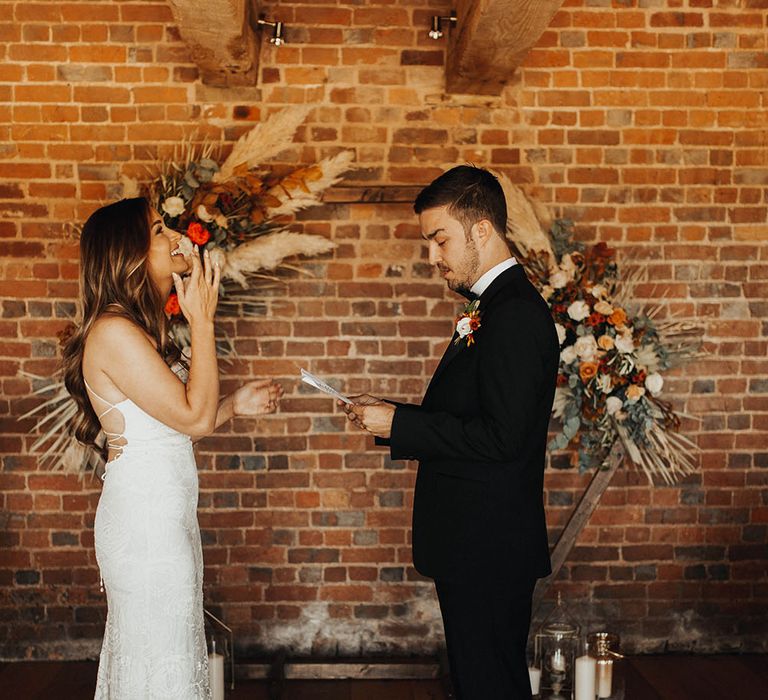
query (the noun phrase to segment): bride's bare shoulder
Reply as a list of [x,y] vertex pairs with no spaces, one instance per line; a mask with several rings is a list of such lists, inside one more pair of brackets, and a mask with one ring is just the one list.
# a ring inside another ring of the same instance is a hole
[[108,348],[115,348],[122,347],[126,344],[130,346],[137,344],[144,345],[152,342],[145,332],[132,320],[117,312],[106,311],[97,318],[88,334],[87,344]]

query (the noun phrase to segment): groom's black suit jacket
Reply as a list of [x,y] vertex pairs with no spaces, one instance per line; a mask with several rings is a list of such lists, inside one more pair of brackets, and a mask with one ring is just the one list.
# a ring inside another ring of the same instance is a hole
[[437,580],[460,581],[483,576],[529,579],[545,576],[551,572],[543,500],[543,477],[548,424],[555,390],[560,348],[550,311],[519,263],[501,273],[481,295],[479,307],[481,327],[474,333],[474,345],[451,342],[433,376],[421,405],[397,404],[389,442],[392,459],[419,459],[413,514],[413,554],[418,572]]

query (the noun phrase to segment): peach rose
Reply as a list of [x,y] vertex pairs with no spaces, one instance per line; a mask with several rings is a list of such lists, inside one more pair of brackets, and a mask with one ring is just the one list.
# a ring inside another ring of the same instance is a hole
[[614,340],[611,336],[607,335],[602,335],[597,339],[598,346],[602,349],[607,351],[613,349],[614,345]]
[[626,394],[628,400],[634,402],[640,399],[645,393],[645,388],[638,385],[633,384],[628,387]]
[[602,300],[597,302],[594,306],[594,310],[601,314],[605,316],[609,316],[613,313],[614,309],[610,304]]

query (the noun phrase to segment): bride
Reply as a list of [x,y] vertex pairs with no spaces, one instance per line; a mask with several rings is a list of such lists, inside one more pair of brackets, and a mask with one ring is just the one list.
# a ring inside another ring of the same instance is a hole
[[[180,234],[165,227],[161,216],[142,198],[123,200],[97,210],[84,225],[80,242],[82,323],[64,348],[65,384],[80,408],[76,436],[81,442],[97,447],[101,431],[106,436],[104,485],[95,516],[95,548],[108,606],[95,699],[180,700],[210,698],[203,616],[201,540],[197,518],[198,480],[192,444],[237,414],[252,416],[275,411],[283,388],[270,380],[249,382],[220,401],[213,321],[221,272],[205,251],[202,262],[198,252],[184,256],[179,248]],[[173,285],[191,333],[191,359],[187,367],[178,348],[170,341],[164,306]],[[186,385],[179,377],[188,374]]]

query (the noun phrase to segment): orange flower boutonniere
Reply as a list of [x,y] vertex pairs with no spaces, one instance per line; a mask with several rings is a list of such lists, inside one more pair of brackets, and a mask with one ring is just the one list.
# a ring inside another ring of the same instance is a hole
[[466,339],[467,348],[475,343],[474,334],[481,326],[480,319],[480,314],[478,310],[479,304],[479,298],[469,303],[461,314],[456,319],[455,331],[457,332],[459,337],[453,343],[458,344],[461,340]]

